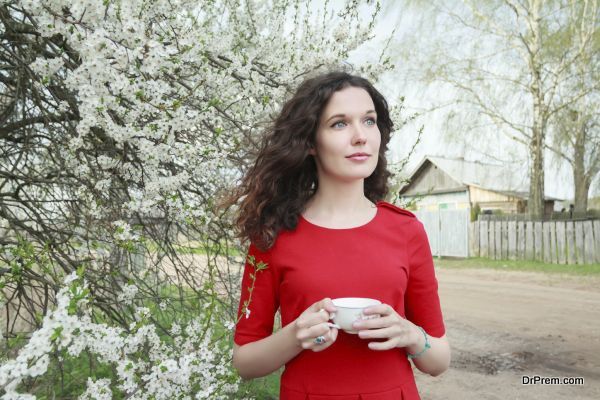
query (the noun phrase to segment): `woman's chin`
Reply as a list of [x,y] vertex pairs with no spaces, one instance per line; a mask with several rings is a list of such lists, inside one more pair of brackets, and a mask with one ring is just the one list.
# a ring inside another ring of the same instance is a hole
[[350,183],[363,180],[366,179],[372,175],[372,171],[371,173],[364,173],[360,174],[360,173],[349,175],[339,175],[335,177],[335,179],[341,181],[345,182]]

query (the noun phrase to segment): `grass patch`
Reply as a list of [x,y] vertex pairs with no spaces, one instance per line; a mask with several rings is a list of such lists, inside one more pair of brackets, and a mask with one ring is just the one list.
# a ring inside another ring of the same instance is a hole
[[246,381],[240,381],[238,393],[236,393],[236,397],[232,397],[232,400],[241,398],[240,396],[264,400],[275,400],[279,399],[280,381],[280,377],[283,371],[282,367],[278,371],[274,372],[267,376]]
[[434,263],[437,267],[448,268],[481,268],[501,270],[520,271],[526,271],[550,273],[559,273],[586,276],[593,275],[600,275],[600,264],[565,265],[559,264],[550,264],[538,261],[512,260],[495,260],[484,258],[467,258],[463,259],[451,258],[442,258],[434,257]]

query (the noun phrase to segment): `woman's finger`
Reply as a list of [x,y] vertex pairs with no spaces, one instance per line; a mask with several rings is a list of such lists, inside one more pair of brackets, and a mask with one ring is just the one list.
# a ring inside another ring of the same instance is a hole
[[383,303],[384,304],[379,304],[371,306],[366,307],[362,312],[364,315],[376,314],[385,315],[385,316],[393,314],[396,312],[393,307],[387,304]]
[[381,351],[393,349],[397,347],[396,342],[393,338],[389,340],[384,342],[369,342],[368,345],[369,349],[379,351]]
[[327,310],[328,312],[332,312],[336,309],[335,306],[330,298],[325,298],[320,301],[313,304],[314,305],[310,308],[314,311]]
[[[309,348],[314,351],[318,352],[328,347],[336,340],[337,336],[337,329],[331,328],[325,324],[321,324],[311,328],[307,338],[303,345],[304,348]],[[322,336],[325,338],[325,342],[319,344],[315,342],[315,339],[320,336]]]
[[328,312],[324,310],[323,311],[319,311],[308,316],[307,317],[308,326],[318,325],[319,324],[327,322],[330,320],[330,316]]
[[327,322],[329,315],[325,311],[317,312],[310,313],[304,316],[298,320],[298,326],[302,328],[309,328],[312,326],[317,325],[321,323]]
[[397,336],[398,331],[396,327],[385,327],[387,328],[376,329],[364,330],[360,330],[358,333],[358,337],[365,339],[386,338],[391,338]]
[[322,335],[325,339],[325,343],[318,344],[314,341],[319,335],[310,336],[309,341],[310,339],[309,345],[312,351],[317,352],[322,351],[326,349],[334,343],[337,339],[339,331],[336,327],[337,325],[329,323],[325,325],[328,331]]
[[299,334],[300,339],[303,340],[314,341],[315,338],[322,335],[326,335],[331,329],[326,323],[319,323],[321,324],[314,325],[302,330]]
[[378,318],[373,318],[358,320],[353,323],[353,328],[357,330],[370,329],[374,329],[383,328],[394,325],[394,319],[390,317],[376,317]]

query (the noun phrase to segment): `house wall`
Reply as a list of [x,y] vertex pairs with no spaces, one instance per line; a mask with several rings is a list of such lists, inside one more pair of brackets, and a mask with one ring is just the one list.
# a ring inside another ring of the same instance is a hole
[[500,202],[511,201],[511,198],[508,196],[476,187],[470,185],[471,201],[474,203],[479,202],[477,203],[486,202]]
[[464,185],[454,180],[448,175],[431,163],[427,162],[423,169],[411,183],[407,191],[403,193],[403,196],[409,196],[421,193],[427,193],[431,191],[438,191],[453,190],[464,188]]
[[[506,213],[527,213],[527,201],[519,197],[507,195],[488,190],[478,187],[468,186],[456,181],[428,160],[414,177],[406,191],[400,195],[404,202],[417,198],[416,210],[463,209],[467,209],[478,203],[482,210],[500,210]],[[549,214],[554,207],[553,201],[546,201],[544,213]]]
[[505,213],[519,213],[519,206],[517,201],[506,201],[502,202],[480,202],[478,203],[482,211],[489,210],[500,210]]
[[513,196],[509,196],[502,194],[486,190],[481,188],[470,186],[471,200],[472,204],[478,203],[482,211],[485,210],[501,210],[506,213],[521,213],[525,212],[525,207],[526,201]]
[[418,198],[416,205],[416,210],[432,210],[430,211],[441,209],[461,209],[470,208],[468,193],[465,189],[464,191],[459,192],[443,193],[428,195],[421,198],[418,196],[402,196],[403,201],[407,201],[416,198]]

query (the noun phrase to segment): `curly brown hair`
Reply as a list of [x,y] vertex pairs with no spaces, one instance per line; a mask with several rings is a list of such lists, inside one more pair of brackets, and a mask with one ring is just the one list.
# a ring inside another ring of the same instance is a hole
[[385,155],[393,127],[386,99],[365,78],[339,71],[333,71],[307,79],[299,87],[291,99],[286,102],[278,116],[266,131],[263,141],[253,166],[247,171],[240,184],[223,204],[228,205],[236,204],[242,198],[235,221],[235,225],[242,239],[248,239],[260,249],[264,251],[272,246],[281,230],[292,230],[296,228],[298,219],[310,197],[315,193],[318,187],[318,178],[315,160],[309,151],[315,144],[317,129],[324,109],[333,93],[351,86],[365,89],[369,94],[374,104],[377,115],[377,123],[381,136],[381,143],[378,156],[378,163],[373,173],[365,179],[364,188],[365,196],[373,202],[381,201],[388,192],[388,179],[391,174],[387,169],[387,160]]

